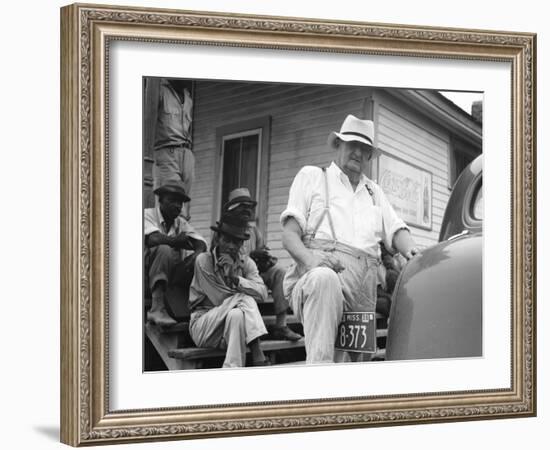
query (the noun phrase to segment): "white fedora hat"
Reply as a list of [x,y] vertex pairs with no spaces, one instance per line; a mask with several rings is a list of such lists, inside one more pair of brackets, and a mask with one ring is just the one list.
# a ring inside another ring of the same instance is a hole
[[373,156],[379,154],[378,150],[374,145],[374,124],[372,120],[362,120],[350,114],[345,119],[341,127],[340,132],[336,132],[334,131],[329,134],[328,141],[329,146],[334,147],[336,138],[346,142],[351,141],[357,141],[365,144],[371,147],[373,152]]

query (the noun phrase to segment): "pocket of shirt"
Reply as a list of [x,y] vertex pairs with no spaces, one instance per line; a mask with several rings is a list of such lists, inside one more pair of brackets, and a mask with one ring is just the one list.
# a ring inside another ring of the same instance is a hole
[[176,105],[172,105],[168,104],[170,105],[166,105],[162,108],[162,112],[164,115],[175,116],[181,116],[181,110]]
[[182,115],[182,106],[175,101],[177,100],[166,94],[163,97],[161,104],[161,110],[164,114],[175,115]]

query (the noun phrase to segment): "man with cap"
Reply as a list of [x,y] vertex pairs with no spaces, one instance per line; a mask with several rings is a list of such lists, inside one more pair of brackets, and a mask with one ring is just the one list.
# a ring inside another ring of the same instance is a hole
[[270,332],[270,336],[274,339],[296,341],[303,337],[289,328],[287,324],[287,312],[289,304],[283,293],[283,281],[287,270],[277,262],[277,258],[270,254],[263,237],[256,225],[254,210],[257,202],[252,199],[248,188],[242,187],[230,191],[227,203],[223,207],[223,212],[227,214],[245,216],[248,220],[248,231],[250,238],[245,241],[241,249],[241,255],[250,256],[257,266],[260,275],[268,289],[272,291],[276,321]]
[[[181,181],[169,181],[153,191],[158,197],[158,206],[144,210],[145,262],[145,270],[152,295],[152,305],[147,314],[147,321],[162,327],[173,325],[177,322],[170,316],[166,308],[166,291],[169,283],[177,283],[188,288],[191,281],[196,256],[207,249],[206,242],[180,214],[183,203],[190,200]],[[184,249],[195,251],[192,255],[185,257]]]
[[248,257],[240,253],[243,242],[249,239],[247,217],[223,214],[219,222],[210,228],[215,232],[212,240],[211,251],[198,256],[195,266],[195,274],[191,285],[189,301],[191,312],[189,331],[194,343],[200,347],[226,348],[226,354],[223,367],[244,367],[246,357],[246,345],[250,348],[253,367],[268,364],[262,351],[259,338],[267,332],[256,302],[264,302],[267,297],[267,289],[258,273],[255,263]]
[[369,161],[376,154],[373,122],[348,115],[342,124],[340,132],[331,132],[328,138],[328,145],[334,153],[333,161],[328,168],[305,166],[297,174],[290,189],[288,203],[280,218],[283,229],[282,244],[296,262],[289,269],[285,277],[284,286],[285,292],[295,313],[301,318],[304,328],[307,363],[333,362],[335,358],[334,346],[343,311],[375,312],[376,290],[379,259],[379,242],[383,241],[388,249],[399,252],[408,260],[418,252],[407,225],[397,215],[380,187],[364,175]]

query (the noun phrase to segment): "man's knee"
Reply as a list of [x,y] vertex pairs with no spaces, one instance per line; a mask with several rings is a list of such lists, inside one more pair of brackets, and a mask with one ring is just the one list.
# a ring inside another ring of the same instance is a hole
[[237,309],[242,306],[243,307],[247,309],[256,309],[258,308],[256,300],[252,297],[248,295],[242,295],[237,305]]
[[343,303],[342,289],[339,277],[332,269],[325,267],[318,267],[309,271],[307,275],[308,276],[307,283],[305,287],[305,291],[310,299],[325,299],[321,302],[314,302],[320,307],[324,308],[331,304],[341,306]]
[[240,326],[240,324],[244,322],[244,315],[243,311],[238,308],[232,308],[228,313],[226,317],[226,320],[229,326]]
[[311,283],[316,287],[321,290],[339,288],[337,289],[341,289],[340,282],[338,275],[332,269],[325,267],[317,267],[310,270],[307,275]]
[[157,253],[164,256],[164,255],[171,256],[172,256],[174,250],[173,249],[173,248],[168,245],[164,244],[157,246]]
[[286,274],[286,270],[282,265],[278,264],[277,264],[272,268],[273,272],[273,281],[276,283],[282,283],[284,278]]
[[159,245],[151,249],[151,265],[153,261],[157,262],[164,261],[169,261],[171,262],[174,258],[174,249],[168,245],[162,244],[164,245]]

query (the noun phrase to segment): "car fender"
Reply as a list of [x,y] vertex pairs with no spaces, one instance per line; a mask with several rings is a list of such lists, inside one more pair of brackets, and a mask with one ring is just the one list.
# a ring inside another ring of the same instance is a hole
[[481,233],[472,234],[466,233],[438,244],[425,250],[406,264],[399,277],[393,295],[389,321],[386,354],[386,360],[421,359],[482,356],[482,257],[483,237]]

